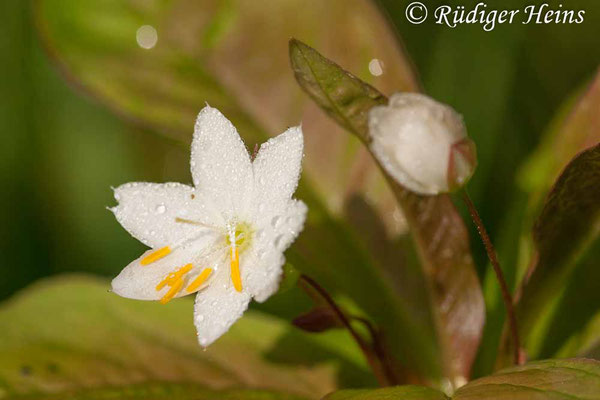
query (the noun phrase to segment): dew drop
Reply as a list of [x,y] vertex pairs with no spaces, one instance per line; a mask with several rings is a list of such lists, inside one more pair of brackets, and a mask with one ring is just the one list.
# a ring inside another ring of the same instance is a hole
[[204,315],[198,315],[197,318],[197,320],[201,322],[205,319]]
[[374,76],[381,76],[383,73],[383,62],[375,58],[369,62],[368,67],[370,73]]
[[281,217],[277,216],[275,216],[272,220],[272,224],[273,228],[277,229],[280,225],[281,225],[282,221]]
[[157,30],[153,26],[149,25],[140,26],[136,32],[136,40],[139,46],[145,49],[152,49],[156,45],[158,38]]
[[261,185],[265,185],[266,182],[264,177],[260,177],[259,182]]
[[279,235],[275,240],[274,244],[276,248],[281,249],[279,250],[283,249],[283,248],[285,244],[285,236],[283,235]]
[[267,206],[263,203],[261,203],[260,205],[259,203],[258,210],[261,214],[262,213],[265,211],[266,207]]
[[162,204],[160,205],[158,205],[155,210],[157,214],[163,214],[166,210],[166,206]]

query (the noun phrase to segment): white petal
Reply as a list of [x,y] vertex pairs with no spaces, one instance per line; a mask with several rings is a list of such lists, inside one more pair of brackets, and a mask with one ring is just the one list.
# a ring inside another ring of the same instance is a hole
[[252,168],[249,156],[244,144],[232,123],[220,113],[217,109],[206,106],[198,115],[195,127],[191,157],[191,171],[196,189],[211,200],[215,205],[219,207],[226,219],[238,216],[243,212],[248,198],[248,194],[252,189]]
[[300,175],[303,152],[303,135],[301,126],[290,128],[282,134],[263,143],[253,163],[256,193],[255,198],[255,206],[260,213],[267,209],[272,213],[280,212],[291,198],[297,187]]
[[261,290],[257,291],[257,292],[254,296],[254,300],[260,303],[264,302],[274,294],[278,291],[282,273],[281,268],[277,277],[269,284]]
[[114,195],[119,204],[112,209],[119,223],[133,236],[148,246],[156,248],[169,245],[173,246],[199,234],[207,227],[186,223],[176,222],[176,218],[183,218],[208,225],[222,225],[220,217],[206,201],[194,193],[194,188],[178,183],[157,184],[153,183],[130,183],[116,187]]
[[250,300],[249,294],[245,291],[237,292],[231,283],[228,274],[221,273],[208,287],[198,293],[196,298],[194,310],[194,321],[197,331],[199,344],[205,347],[211,344],[229,329],[237,319],[239,319],[247,308]]
[[302,230],[306,218],[307,208],[305,204],[298,200],[289,201],[285,213],[280,216],[276,217],[278,222],[269,226],[263,227],[255,234],[254,242],[249,255],[242,258],[240,264],[243,286],[256,300],[261,302],[277,291],[285,259],[283,253],[291,244]]
[[184,289],[199,275],[204,268],[212,264],[205,261],[211,256],[212,246],[215,240],[215,234],[206,234],[191,243],[173,250],[170,254],[148,265],[142,265],[139,261],[156,250],[149,250],[125,267],[121,272],[112,282],[112,291],[123,297],[142,300],[160,300],[169,289],[168,285],[157,291],[156,287],[167,275],[177,270],[188,263],[193,263],[194,269],[185,275],[183,288],[175,298],[188,294]]
[[301,200],[293,200],[289,201],[282,217],[282,221],[279,225],[275,224],[276,227],[275,232],[274,244],[277,249],[282,252],[288,248],[298,236],[303,229],[308,210],[307,206]]

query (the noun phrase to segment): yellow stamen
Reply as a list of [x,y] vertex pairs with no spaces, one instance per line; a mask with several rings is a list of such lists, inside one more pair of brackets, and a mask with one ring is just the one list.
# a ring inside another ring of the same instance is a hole
[[231,277],[234,287],[238,292],[242,292],[242,285],[239,267],[239,253],[237,247],[233,246],[232,245],[230,254],[231,260],[230,265],[231,273]]
[[152,263],[170,254],[171,250],[169,246],[168,246],[161,248],[149,254],[143,258],[141,259],[140,264],[144,266]]
[[209,268],[205,268],[200,274],[187,288],[186,290],[189,294],[197,290],[208,278],[211,274],[213,269]]
[[190,263],[169,274],[154,288],[158,291],[162,289],[165,285],[169,285],[170,287],[169,291],[160,300],[161,304],[165,304],[171,300],[179,291],[183,285],[183,276],[189,272],[194,266]]
[[183,285],[183,280],[179,279],[174,284],[165,295],[161,298],[160,302],[161,304],[165,304],[169,302],[179,291]]

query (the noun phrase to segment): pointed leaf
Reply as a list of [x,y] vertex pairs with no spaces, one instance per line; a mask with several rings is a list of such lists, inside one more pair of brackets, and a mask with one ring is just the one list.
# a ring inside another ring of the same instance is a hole
[[600,144],[581,152],[569,163],[556,182],[547,198],[542,211],[534,227],[534,240],[537,251],[537,259],[525,282],[521,298],[517,308],[521,331],[525,334],[531,330],[545,305],[562,285],[585,250],[597,237],[600,226]]
[[[467,231],[461,218],[447,195],[426,197],[417,195],[405,189],[392,179],[386,177],[407,220],[418,248],[423,269],[428,281],[428,288],[433,306],[433,314],[438,328],[438,346],[442,350],[445,374],[454,378],[468,376],[480,338],[484,315],[482,295],[470,253]],[[383,104],[388,100],[375,89],[360,80],[300,41],[292,39],[290,43],[290,54],[292,66],[298,83],[313,99],[316,103],[339,123],[366,143],[370,142],[367,125],[368,110],[376,105]]]

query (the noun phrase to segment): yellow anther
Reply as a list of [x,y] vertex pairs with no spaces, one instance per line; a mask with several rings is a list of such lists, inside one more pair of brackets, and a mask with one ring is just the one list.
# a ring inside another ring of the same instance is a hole
[[231,260],[230,265],[231,273],[231,277],[234,287],[238,292],[242,292],[242,284],[239,267],[239,253],[237,247],[231,246],[230,256]]
[[169,302],[179,291],[183,285],[183,280],[179,279],[179,280],[174,283],[174,284],[169,290],[163,297],[160,301],[161,304],[165,304]]
[[154,251],[143,258],[141,259],[140,264],[144,266],[152,263],[170,254],[171,250],[169,246],[167,246]]
[[171,300],[179,291],[183,285],[183,276],[189,272],[194,266],[190,263],[167,275],[156,287],[156,291],[160,291],[165,285],[169,285],[170,287],[169,291],[165,294],[161,300],[160,299],[161,304],[165,304]]
[[205,268],[200,274],[186,289],[187,293],[191,293],[197,290],[208,278],[211,274],[213,269],[209,268]]

